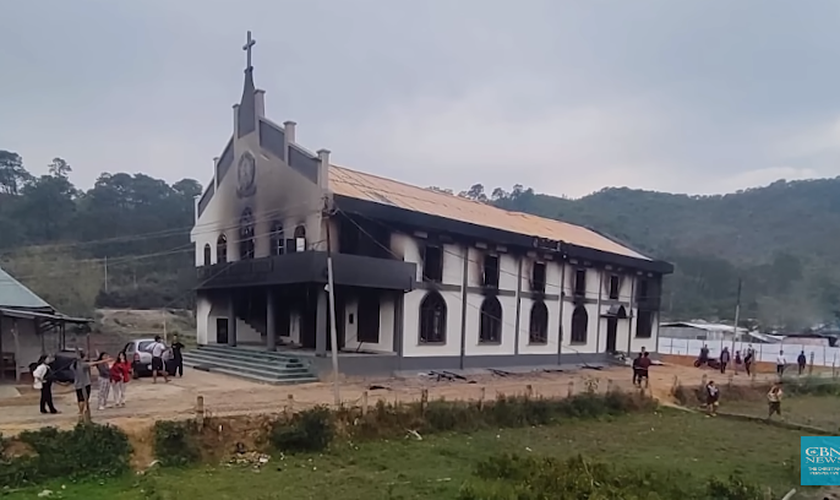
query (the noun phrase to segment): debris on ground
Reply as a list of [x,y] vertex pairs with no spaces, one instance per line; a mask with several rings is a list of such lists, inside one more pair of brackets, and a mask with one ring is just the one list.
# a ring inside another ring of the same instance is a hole
[[413,437],[417,440],[423,440],[423,438],[417,431],[409,429],[407,429],[408,436],[406,437]]
[[45,489],[38,493],[38,498],[48,498],[52,496],[53,495],[53,491],[48,489]]
[[376,390],[390,390],[392,389],[386,386],[374,384],[375,385],[370,385],[367,389],[371,391]]
[[237,442],[235,446],[235,454],[228,463],[228,465],[251,466],[256,471],[269,462],[271,457],[269,455],[255,451],[248,451],[243,442]]

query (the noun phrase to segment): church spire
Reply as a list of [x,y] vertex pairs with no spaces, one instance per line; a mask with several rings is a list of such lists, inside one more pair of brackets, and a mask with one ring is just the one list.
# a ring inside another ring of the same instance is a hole
[[246,43],[242,48],[246,53],[246,63],[244,87],[241,101],[237,111],[237,122],[238,137],[242,137],[256,130],[257,111],[256,109],[255,94],[256,90],[253,78],[252,53],[252,49],[256,42],[252,37],[251,31],[247,31]]

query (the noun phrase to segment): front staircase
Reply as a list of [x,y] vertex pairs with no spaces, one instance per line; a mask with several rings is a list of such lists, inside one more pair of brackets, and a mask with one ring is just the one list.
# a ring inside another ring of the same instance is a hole
[[226,345],[207,345],[183,352],[184,365],[196,369],[235,376],[270,384],[291,384],[313,382],[318,381],[308,362],[293,355],[256,349],[231,347]]

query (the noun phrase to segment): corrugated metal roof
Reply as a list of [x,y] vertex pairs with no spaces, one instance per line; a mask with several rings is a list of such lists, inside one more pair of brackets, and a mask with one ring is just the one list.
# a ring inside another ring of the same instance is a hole
[[51,306],[29,289],[15,279],[0,267],[0,307],[23,308],[35,309],[38,308],[52,308]]
[[335,194],[414,211],[525,235],[559,241],[621,255],[647,260],[651,259],[587,228],[560,221],[523,213],[504,210],[493,206],[454,195],[412,185],[334,165],[330,165],[329,188]]

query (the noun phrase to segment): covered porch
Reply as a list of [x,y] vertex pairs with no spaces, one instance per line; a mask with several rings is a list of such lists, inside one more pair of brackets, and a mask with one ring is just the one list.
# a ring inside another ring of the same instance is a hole
[[29,364],[35,362],[42,354],[54,354],[65,349],[67,345],[67,334],[73,336],[87,331],[87,327],[92,320],[84,318],[70,317],[47,310],[35,310],[12,308],[0,308],[0,383],[10,382],[19,383],[21,376],[29,371]]

